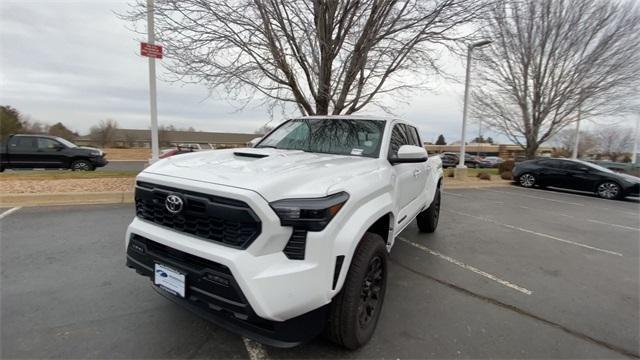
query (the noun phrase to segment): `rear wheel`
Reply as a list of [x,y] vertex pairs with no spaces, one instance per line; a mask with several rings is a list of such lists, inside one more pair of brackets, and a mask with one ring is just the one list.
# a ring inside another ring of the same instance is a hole
[[441,201],[441,192],[440,187],[438,187],[434,196],[434,198],[430,206],[425,210],[418,214],[417,219],[416,217],[418,227],[421,232],[429,233],[433,233],[436,229],[438,224],[439,218],[440,209]]
[[335,296],[331,304],[330,312],[325,334],[328,339],[340,345],[353,350],[361,347],[369,341],[376,327],[382,307],[386,289],[387,267],[387,253],[384,240],[378,234],[366,233],[357,248],[342,289],[339,294]]
[[95,168],[92,163],[87,160],[81,159],[80,160],[76,160],[72,162],[70,167],[72,171],[91,171],[95,170]]
[[530,173],[525,173],[519,176],[519,182],[522,187],[529,188],[533,187],[536,183],[536,179],[534,175]]
[[615,199],[621,197],[621,188],[617,183],[613,182],[605,182],[598,185],[596,193],[599,197],[607,199]]

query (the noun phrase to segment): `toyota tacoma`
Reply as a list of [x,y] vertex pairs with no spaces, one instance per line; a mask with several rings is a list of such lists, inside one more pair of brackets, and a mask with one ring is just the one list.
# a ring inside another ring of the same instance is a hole
[[157,292],[210,320],[242,335],[272,346],[292,347],[323,333],[331,340],[349,349],[361,347],[372,337],[383,304],[388,274],[387,255],[401,231],[415,219],[421,232],[434,232],[438,223],[443,172],[440,157],[428,157],[417,128],[409,122],[399,120],[348,116],[317,116],[291,119],[281,124],[250,147],[183,154],[156,162],[138,175],[135,190],[136,215],[126,232],[126,264],[140,274],[150,278]]

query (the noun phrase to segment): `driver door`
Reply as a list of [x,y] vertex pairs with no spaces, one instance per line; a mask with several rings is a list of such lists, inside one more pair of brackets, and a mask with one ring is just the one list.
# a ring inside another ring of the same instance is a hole
[[[397,235],[413,218],[421,209],[421,207],[424,203],[423,195],[426,184],[427,173],[426,162],[420,163],[400,163],[393,166],[393,175],[395,206],[396,214],[395,235]],[[400,123],[396,123],[392,130],[388,156],[391,158],[397,156],[398,149],[403,145],[416,145],[416,142],[407,125]]]

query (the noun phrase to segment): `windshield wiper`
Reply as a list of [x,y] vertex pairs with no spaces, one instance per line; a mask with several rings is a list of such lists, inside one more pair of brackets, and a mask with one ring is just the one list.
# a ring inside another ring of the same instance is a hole
[[269,145],[261,145],[256,147],[257,148],[271,148],[278,149],[278,147]]

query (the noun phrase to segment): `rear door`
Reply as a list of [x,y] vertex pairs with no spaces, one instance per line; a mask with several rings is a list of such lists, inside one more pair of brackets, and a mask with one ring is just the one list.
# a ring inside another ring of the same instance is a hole
[[9,141],[8,148],[9,160],[11,164],[11,167],[18,168],[29,168],[38,167],[39,163],[37,160],[37,138],[30,136],[13,136]]
[[537,166],[539,166],[538,175],[538,181],[540,185],[555,186],[563,187],[565,183],[566,172],[559,160],[554,160],[548,159],[546,160],[538,160]]

